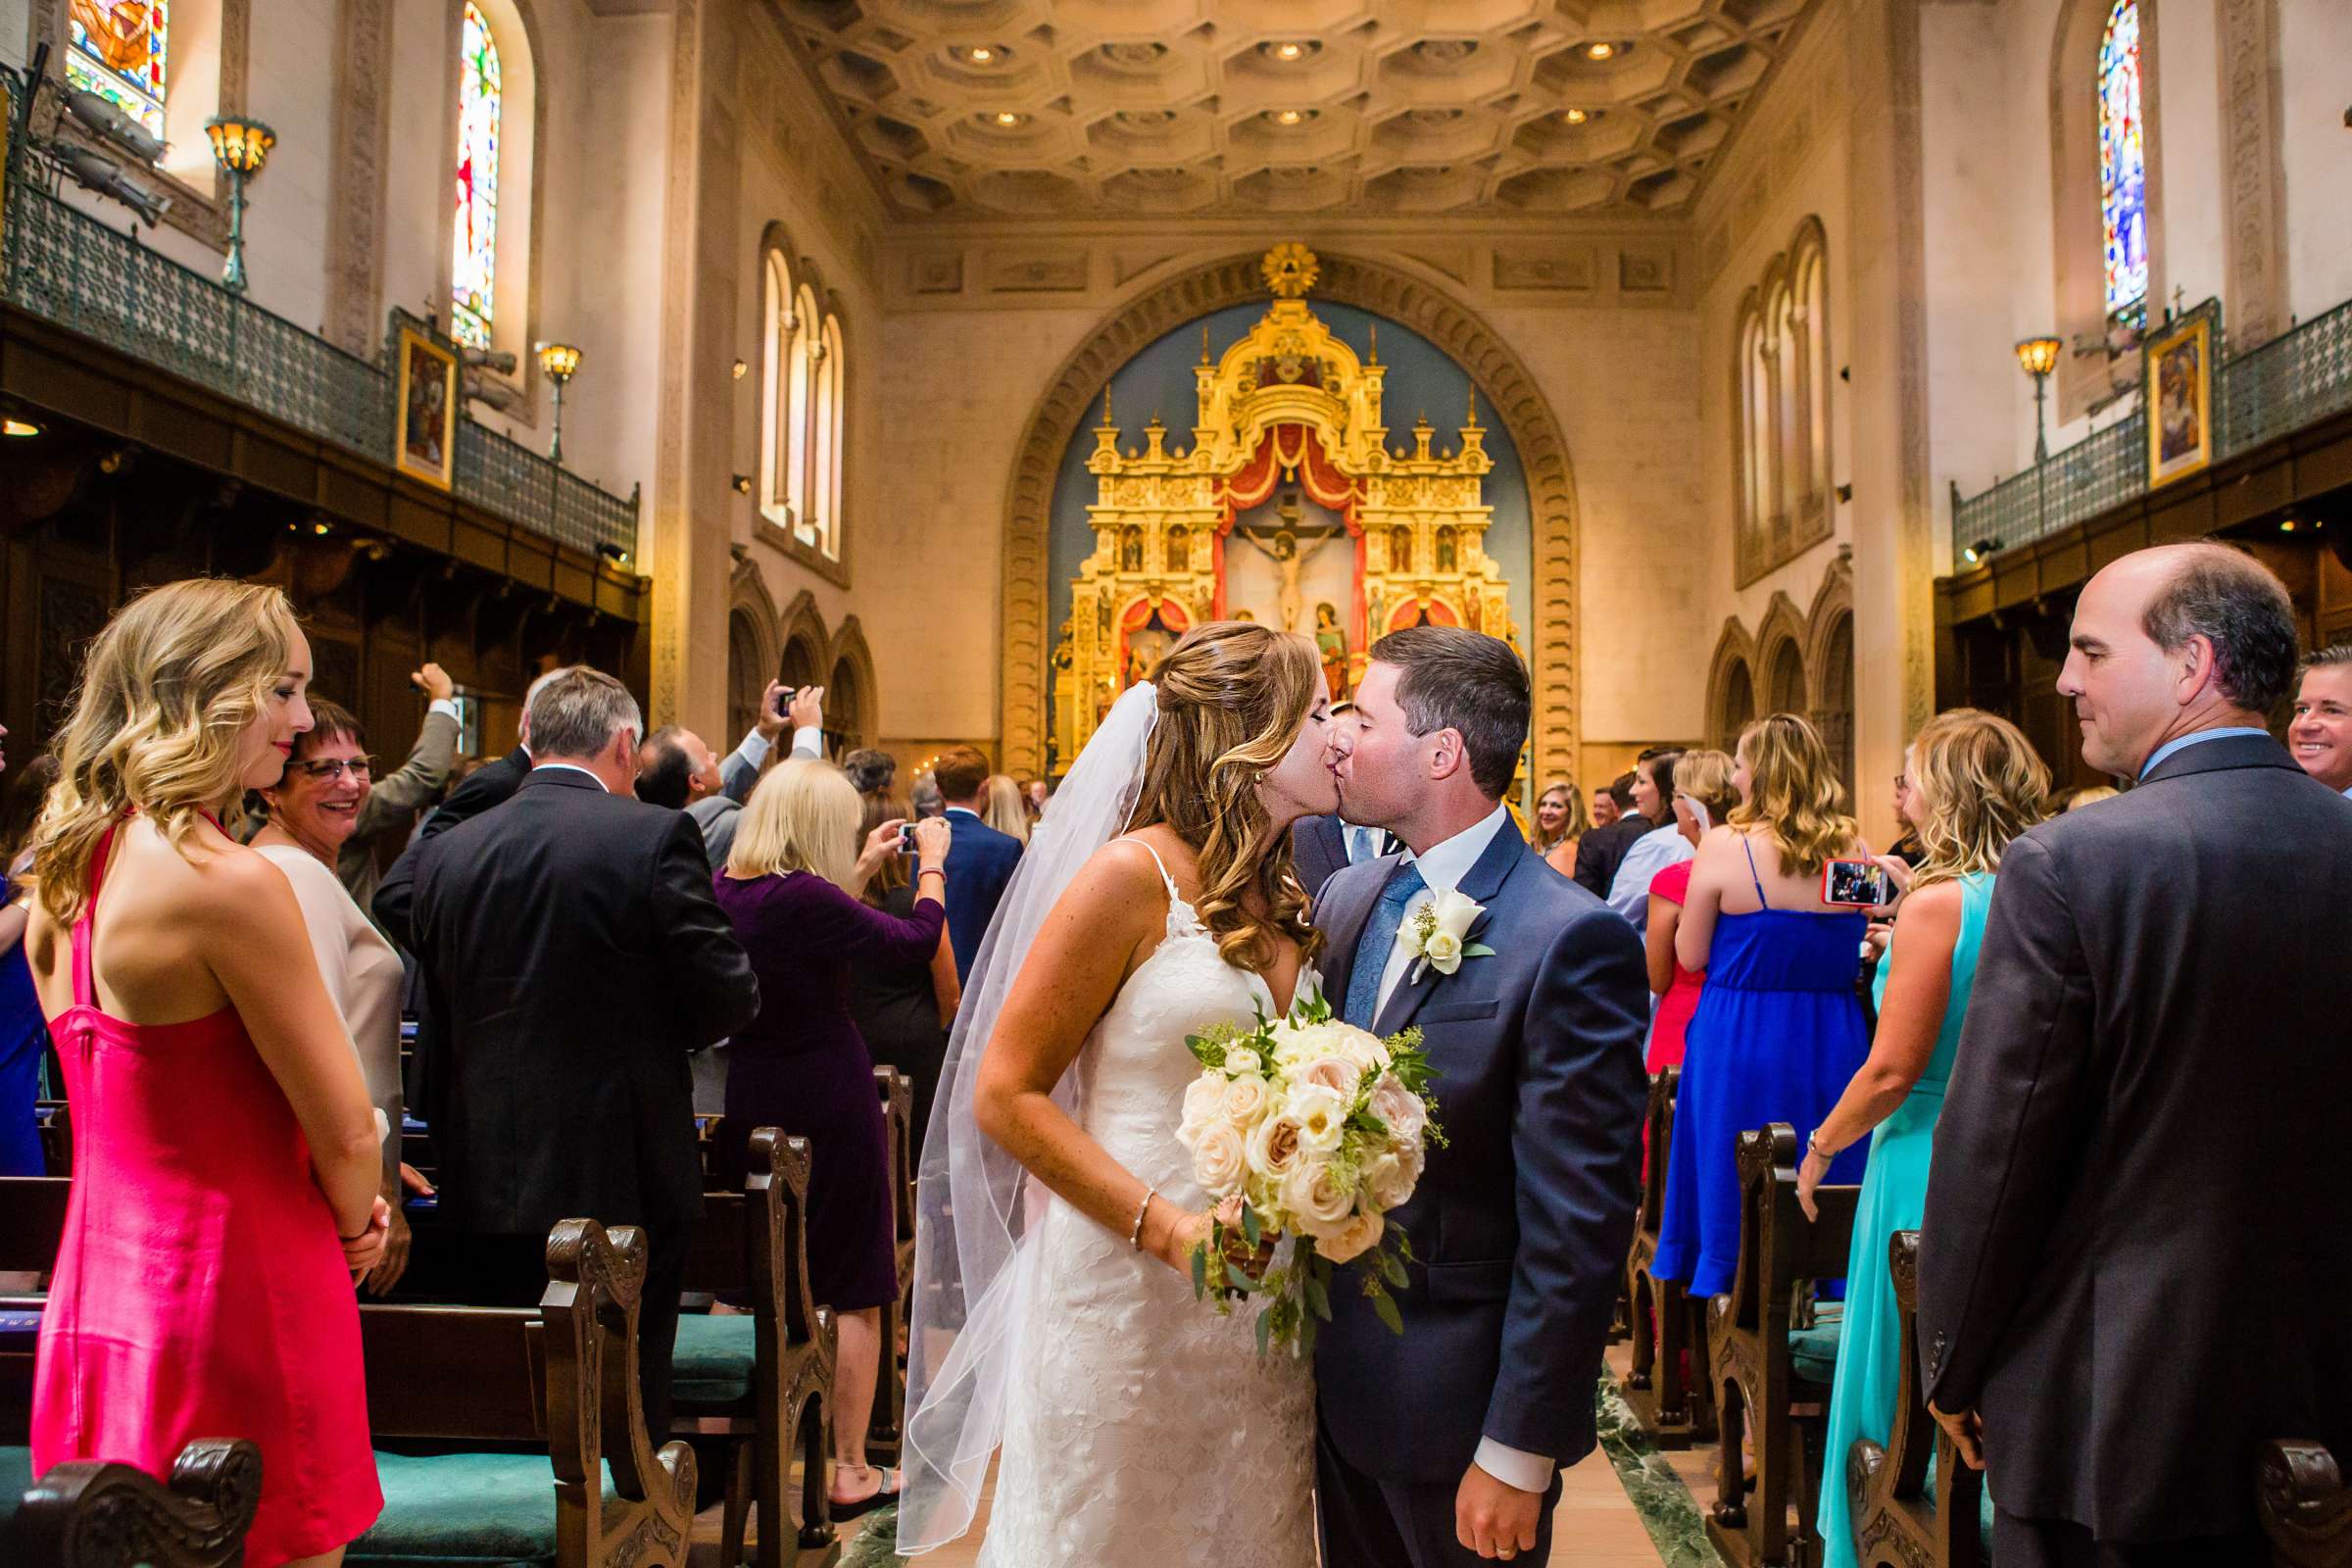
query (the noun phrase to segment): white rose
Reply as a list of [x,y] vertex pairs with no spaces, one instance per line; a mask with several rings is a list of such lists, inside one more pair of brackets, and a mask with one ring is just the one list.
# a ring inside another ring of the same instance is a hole
[[1278,1179],[1288,1174],[1299,1160],[1299,1129],[1298,1123],[1286,1116],[1266,1116],[1249,1131],[1246,1142],[1246,1153],[1250,1169],[1254,1176]]
[[1220,1115],[1245,1134],[1265,1115],[1273,1104],[1273,1092],[1264,1078],[1252,1074],[1231,1080],[1225,1087]]
[[1340,1147],[1348,1102],[1340,1094],[1320,1084],[1294,1084],[1287,1097],[1282,1112],[1298,1125],[1300,1145],[1312,1153],[1327,1153]]
[[1243,1046],[1228,1048],[1224,1057],[1224,1070],[1231,1075],[1254,1075],[1262,1072],[1263,1059],[1258,1052],[1253,1048]]
[[1364,1070],[1385,1070],[1390,1064],[1390,1054],[1377,1038],[1365,1031],[1349,1028],[1337,1045],[1336,1053],[1353,1061]]
[[1315,1238],[1315,1250],[1334,1263],[1344,1264],[1362,1254],[1380,1239],[1385,1229],[1385,1222],[1380,1214],[1359,1211],[1353,1214],[1332,1234]]
[[1213,1071],[1204,1073],[1188,1086],[1184,1094],[1181,1118],[1177,1136],[1180,1144],[1189,1150],[1193,1147],[1200,1130],[1221,1116],[1227,1081]]
[[1307,1160],[1298,1163],[1281,1182],[1279,1190],[1282,1208],[1298,1221],[1299,1229],[1318,1239],[1336,1234],[1354,1206],[1354,1194],[1344,1187],[1329,1162]]
[[1393,1152],[1379,1154],[1362,1168],[1361,1188],[1370,1204],[1381,1213],[1392,1211],[1409,1201],[1415,1191],[1418,1172],[1410,1168],[1400,1156]]
[[1311,1084],[1327,1088],[1344,1098],[1352,1099],[1359,1085],[1363,1068],[1351,1059],[1335,1054],[1320,1057],[1295,1068],[1290,1075],[1294,1086]]
[[1454,950],[1457,954],[1471,927],[1483,910],[1482,906],[1465,895],[1451,890],[1436,895],[1428,908],[1433,921],[1434,934],[1427,946],[1433,951],[1438,936],[1451,937]]
[[1429,937],[1424,945],[1422,956],[1432,967],[1442,974],[1450,975],[1458,969],[1461,958],[1461,943],[1459,938],[1446,931],[1440,930]]
[[1387,1126],[1392,1142],[1418,1144],[1427,1125],[1426,1104],[1393,1076],[1385,1076],[1377,1084],[1370,1098],[1368,1109]]
[[1221,1199],[1238,1190],[1246,1169],[1246,1147],[1241,1133],[1228,1123],[1214,1122],[1202,1129],[1192,1151],[1195,1180],[1211,1197]]

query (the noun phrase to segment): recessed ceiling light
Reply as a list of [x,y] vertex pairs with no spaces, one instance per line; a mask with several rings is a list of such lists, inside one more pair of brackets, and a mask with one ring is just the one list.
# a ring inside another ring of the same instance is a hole
[[1283,60],[1296,60],[1301,57],[1304,52],[1303,46],[1296,41],[1286,41],[1276,45],[1275,54]]
[[1592,118],[1590,112],[1582,108],[1571,107],[1565,110],[1562,117],[1566,122],[1573,125],[1585,123]]
[[1303,118],[1301,112],[1296,109],[1285,109],[1276,113],[1275,118],[1279,123],[1286,125],[1294,125],[1299,123]]
[[0,419],[0,435],[22,438],[37,436],[42,433],[42,428],[39,424],[13,417]]
[[978,47],[968,50],[966,57],[973,64],[987,64],[992,62],[995,57],[993,49],[986,47]]
[[1016,127],[1026,122],[1027,117],[1018,113],[1007,111],[1001,111],[993,116],[995,123],[1003,127]]
[[1597,62],[1610,60],[1618,55],[1625,46],[1609,41],[1602,40],[1590,43],[1585,51],[1589,59]]

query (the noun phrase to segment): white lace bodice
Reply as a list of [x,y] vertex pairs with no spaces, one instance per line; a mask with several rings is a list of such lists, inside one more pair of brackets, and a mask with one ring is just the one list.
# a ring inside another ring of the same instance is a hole
[[[1252,1306],[1222,1317],[1194,1297],[1191,1282],[1056,1198],[1049,1198],[1020,1265],[1031,1269],[990,1523],[980,1561],[984,1568],[1046,1568],[1151,1560],[1158,1568],[1314,1568],[1312,1368],[1279,1351],[1261,1361],[1254,1348]],[[1230,965],[1170,881],[1167,936],[1128,980],[1082,1049],[1075,1067],[1077,1119],[1087,1134],[1168,1202],[1197,1211],[1207,1205],[1176,1136],[1184,1091],[1199,1072],[1184,1038],[1217,1022],[1246,1022],[1276,1004],[1263,978]],[[1298,985],[1318,984],[1310,968]]]

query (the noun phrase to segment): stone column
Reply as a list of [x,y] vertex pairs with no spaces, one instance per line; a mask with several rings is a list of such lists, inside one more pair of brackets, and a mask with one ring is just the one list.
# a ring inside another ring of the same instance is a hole
[[2283,331],[2288,323],[2281,115],[2277,0],[2222,0],[2220,15],[2226,218],[2226,293],[2224,325],[2232,354],[2257,346]]

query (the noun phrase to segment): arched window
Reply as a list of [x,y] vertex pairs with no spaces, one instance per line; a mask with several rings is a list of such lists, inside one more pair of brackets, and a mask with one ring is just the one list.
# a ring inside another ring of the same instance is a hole
[[762,382],[760,505],[762,514],[774,524],[790,529],[797,524],[800,499],[799,466],[807,445],[802,435],[807,379],[801,372],[807,329],[785,254],[772,249],[767,252],[763,285],[764,357]]
[[2147,237],[2145,138],[2143,126],[2139,8],[2136,0],[2116,0],[2109,10],[2101,39],[2096,68],[2100,194],[2104,240],[2104,300],[2108,318],[2138,320],[2143,313],[2149,274]]
[[838,558],[841,520],[843,416],[843,346],[839,318],[827,314],[816,346],[816,359],[812,369],[817,391],[812,485],[815,514],[812,521],[815,537],[809,541],[829,557]]
[[1759,282],[1742,297],[1735,319],[1732,405],[1735,440],[1735,581],[1744,587],[1831,536],[1831,408],[1826,237],[1818,218],[1806,218],[1787,250],[1771,259]]
[[505,88],[499,49],[487,20],[473,0],[467,0],[462,16],[459,145],[455,194],[456,219],[453,266],[452,335],[462,342],[484,349],[492,347],[497,286],[499,185]]
[[64,72],[70,86],[96,92],[159,139],[164,136],[170,25],[169,0],[122,0],[104,5],[84,1],[72,6]]
[[805,281],[796,289],[794,311],[796,323],[789,366],[789,406],[793,435],[793,459],[788,478],[788,504],[792,530],[803,543],[813,543],[812,514],[816,503],[810,485],[815,434],[816,384],[821,352],[821,321],[812,288]]

